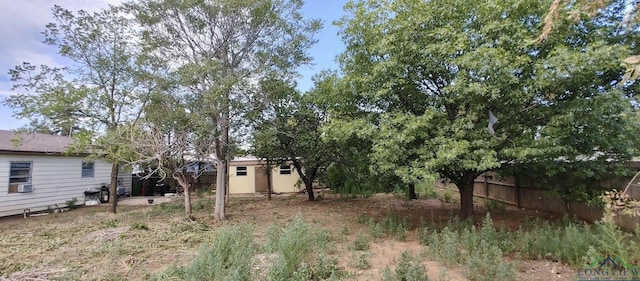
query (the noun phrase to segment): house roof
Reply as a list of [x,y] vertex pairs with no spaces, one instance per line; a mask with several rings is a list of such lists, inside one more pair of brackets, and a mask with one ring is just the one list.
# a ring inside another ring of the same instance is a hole
[[64,136],[30,133],[19,133],[12,131],[4,130],[0,130],[0,151],[19,152],[44,153],[64,153],[73,142],[72,138]]

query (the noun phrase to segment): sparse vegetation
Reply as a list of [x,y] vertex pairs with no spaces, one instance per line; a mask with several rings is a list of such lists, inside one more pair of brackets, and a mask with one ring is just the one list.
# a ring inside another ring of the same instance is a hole
[[484,202],[485,209],[490,213],[502,212],[506,211],[506,204],[498,201],[496,200],[489,199],[485,199]]
[[351,261],[350,259],[351,266],[357,269],[363,270],[368,269],[371,267],[370,259],[370,255],[368,253],[356,252],[352,252],[351,257]]
[[[86,207],[52,216],[2,221],[3,233],[0,242],[5,251],[0,252],[0,276],[44,276],[48,279],[63,280],[107,279],[114,280],[214,280],[251,280],[350,280],[363,278],[368,280],[426,280],[424,258],[446,268],[430,272],[429,280],[455,280],[462,275],[471,280],[526,280],[530,277],[518,271],[519,266],[529,260],[559,261],[570,269],[593,262],[597,257],[609,255],[622,258],[629,264],[638,264],[640,251],[636,249],[638,237],[604,223],[590,225],[567,218],[556,222],[534,219],[528,220],[518,228],[494,228],[502,224],[488,215],[481,224],[462,221],[443,210],[438,212],[452,217],[447,221],[440,220],[432,211],[418,210],[426,219],[412,221],[392,210],[424,204],[440,209],[442,204],[429,200],[410,201],[391,196],[362,199],[325,199],[321,206],[311,210],[304,209],[305,199],[276,198],[269,203],[261,198],[239,198],[231,200],[232,220],[221,224],[210,224],[210,202],[209,198],[195,199],[194,206],[205,206],[195,212],[195,221],[182,219],[182,202],[176,201],[159,205],[138,207],[121,206],[119,214],[106,214],[98,207]],[[496,214],[501,222],[519,212]],[[51,256],[66,256],[66,261],[51,260]],[[407,234],[405,242],[399,242],[399,233]],[[406,246],[413,247],[413,252],[405,252]],[[417,225],[415,236],[409,231]],[[41,264],[48,264],[51,268],[41,268]],[[300,209],[298,214],[289,211]]]
[[452,191],[447,189],[442,193],[442,197],[441,200],[446,203],[457,203],[453,200],[455,200],[453,196],[453,192]]
[[75,197],[67,201],[66,202],[66,207],[70,210],[76,209],[78,207],[77,204],[78,199]]
[[207,280],[216,281],[233,280],[246,281],[253,280],[252,275],[253,258],[255,251],[255,245],[253,231],[250,226],[242,225],[237,226],[223,227],[218,230],[210,246],[204,246],[194,260],[190,262],[187,266],[177,267],[171,267],[167,270],[157,275],[153,280]]
[[397,266],[393,272],[391,270],[388,266],[383,270],[383,281],[409,280],[422,281],[428,281],[429,279],[426,273],[426,268],[422,263],[422,259],[418,256],[409,251],[402,252]]
[[594,261],[597,257],[610,256],[620,258],[628,264],[634,264],[640,261],[640,252],[636,248],[637,243],[630,234],[619,229],[613,224],[601,222],[591,225],[566,219],[558,223],[553,223],[536,219],[527,222],[516,231],[496,230],[488,213],[479,229],[469,224],[462,223],[448,224],[438,231],[425,227],[417,229],[418,240],[424,245],[428,246],[428,256],[448,266],[463,265],[467,268],[466,276],[471,280],[516,280],[515,264],[505,261],[504,256],[514,255],[526,259],[543,259],[562,262],[574,267],[583,266]]
[[351,249],[358,251],[365,251],[369,250],[371,239],[369,235],[361,231],[357,233],[352,245]]
[[372,217],[371,217],[366,220],[363,218],[359,217],[358,221],[362,223],[365,221],[369,229],[372,236],[377,239],[387,237],[394,237],[400,241],[405,241],[407,237],[408,225],[406,219],[402,218],[396,214],[388,212],[382,221],[378,222]]

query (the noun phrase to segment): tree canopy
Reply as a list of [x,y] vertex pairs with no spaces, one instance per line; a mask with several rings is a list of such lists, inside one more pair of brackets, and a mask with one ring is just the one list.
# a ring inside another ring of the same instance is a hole
[[217,163],[216,200],[214,214],[215,219],[224,219],[224,197],[226,193],[226,167],[231,158],[232,134],[242,135],[241,127],[246,124],[245,114],[261,101],[261,80],[276,79],[290,81],[295,77],[297,67],[311,61],[306,51],[315,41],[311,36],[322,26],[318,20],[306,19],[300,13],[302,0],[265,0],[261,1],[237,0],[208,0],[186,1],[164,0],[138,0],[128,5],[143,26],[143,38],[150,55],[171,61],[180,84],[190,95],[197,107],[192,107],[201,118],[196,127],[214,136],[212,146]]
[[394,1],[351,1],[346,7],[348,14],[339,23],[343,39],[347,47],[340,60],[344,75],[339,95],[347,96],[349,107],[341,106],[342,111],[357,111],[359,118],[335,120],[334,127],[339,135],[364,134],[373,139],[373,160],[379,168],[392,171],[407,183],[442,177],[448,178],[460,189],[462,217],[467,217],[473,214],[472,192],[475,178],[484,172],[527,163],[559,163],[566,164],[588,162],[605,171],[608,164],[628,160],[637,148],[636,137],[637,125],[628,118],[633,108],[633,94],[637,85],[633,82],[618,86],[625,71],[613,58],[621,58],[633,53],[628,42],[638,36],[636,30],[624,30],[615,24],[623,13],[624,1],[618,1],[610,5],[607,11],[576,24],[557,25],[556,33],[540,44],[528,43],[537,37],[546,11],[539,1],[432,1],[398,0]]
[[113,135],[119,126],[140,117],[148,94],[159,89],[153,79],[147,79],[162,71],[154,62],[143,55],[137,36],[133,20],[119,7],[113,7],[94,13],[83,11],[73,12],[59,6],[54,6],[52,10],[55,22],[47,25],[44,33],[45,43],[56,47],[61,56],[72,61],[68,67],[60,68],[45,65],[38,67],[27,62],[10,71],[11,78],[15,83],[14,90],[21,90],[18,94],[9,97],[3,102],[15,109],[15,117],[30,119],[36,126],[51,126],[51,131],[60,131],[68,133],[81,129],[81,133],[75,135],[75,150],[92,151],[95,157],[103,157],[113,163],[111,185],[112,212],[116,211],[115,197],[116,193],[118,162],[130,155],[125,143],[112,142]]

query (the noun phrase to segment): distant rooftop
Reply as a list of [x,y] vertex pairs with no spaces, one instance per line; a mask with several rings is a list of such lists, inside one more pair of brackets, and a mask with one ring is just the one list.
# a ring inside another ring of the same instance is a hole
[[32,133],[19,133],[12,131],[4,130],[0,130],[0,152],[4,151],[17,152],[51,153],[64,153],[73,142],[72,138],[65,136],[52,135]]

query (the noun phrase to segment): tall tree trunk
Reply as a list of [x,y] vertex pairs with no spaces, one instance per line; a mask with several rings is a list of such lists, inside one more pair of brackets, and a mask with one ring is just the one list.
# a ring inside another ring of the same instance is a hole
[[226,207],[229,200],[230,189],[229,182],[228,177],[229,179],[230,161],[232,159],[227,158],[225,173],[225,202],[224,207],[226,211]]
[[461,219],[472,218],[474,213],[473,193],[475,176],[469,175],[465,176],[463,180],[456,184],[458,188],[460,193],[461,215]]
[[117,213],[117,181],[118,177],[119,163],[116,162],[112,164],[111,172],[111,176],[109,192],[110,192],[109,198],[111,205],[110,204],[110,209],[109,211],[114,214]]
[[303,171],[303,167],[301,163],[294,157],[292,157],[292,162],[301,180],[304,182],[306,191],[308,192],[309,201],[314,201],[315,197],[313,191],[313,183],[315,179],[317,174],[318,168],[314,168]]
[[410,200],[414,200],[418,199],[415,189],[415,183],[410,183],[408,192],[409,198]]
[[218,163],[217,173],[216,190],[216,196],[214,212],[214,219],[219,220],[225,220],[225,215],[224,205],[226,190],[226,180],[225,176],[227,167],[225,160],[220,160],[219,158]]
[[184,191],[184,195],[185,211],[186,219],[190,220],[192,219],[192,215],[191,194],[191,184],[189,184],[189,180],[190,180],[187,175],[181,174],[183,175],[179,175],[175,176],[174,174],[174,178],[183,189]]
[[268,201],[271,201],[272,199],[272,189],[273,191],[272,182],[272,168],[273,168],[269,161],[271,160],[267,160],[267,164],[265,170],[266,175],[267,179],[267,197]]
[[310,201],[314,201],[315,199],[314,193],[313,190],[313,181],[309,180],[305,180],[304,182],[305,184],[306,190],[308,194],[308,200]]
[[214,219],[220,221],[226,219],[225,210],[227,190],[228,168],[229,153],[228,149],[229,145],[229,116],[228,107],[225,107],[225,112],[222,113],[218,122],[219,122],[221,130],[221,136],[217,137],[215,141],[216,147],[216,156],[218,160],[216,199],[214,211]]
[[190,220],[193,218],[192,215],[191,194],[190,187],[188,184],[187,186],[183,186],[184,192],[185,214],[187,219]]

